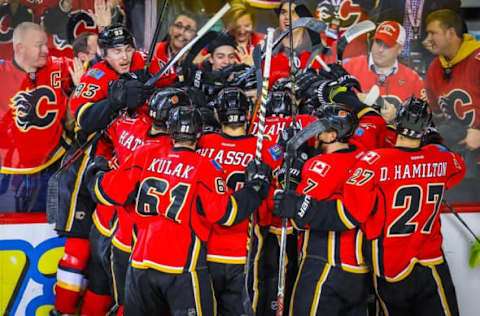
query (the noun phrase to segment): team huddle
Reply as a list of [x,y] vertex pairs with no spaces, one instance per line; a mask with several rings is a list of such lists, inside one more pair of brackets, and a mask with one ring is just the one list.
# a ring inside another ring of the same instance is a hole
[[[207,45],[195,45],[175,63],[168,64],[193,36],[196,25],[186,13],[177,16],[169,42],[158,43],[153,57],[135,49],[133,34],[122,24],[107,25],[98,35],[99,57],[75,80],[70,60],[48,56],[45,31],[29,21],[18,25],[14,33],[15,60],[0,63],[0,67],[13,78],[29,74],[20,88],[12,84],[4,96],[12,99],[14,118],[3,141],[24,141],[33,128],[37,134],[35,148],[21,148],[24,152],[2,156],[2,172],[49,172],[47,214],[59,236],[66,237],[65,254],[58,264],[55,307],[50,315],[309,315],[459,315],[455,290],[442,249],[439,209],[446,190],[460,183],[467,172],[463,158],[443,144],[443,140],[432,121],[432,112],[419,83],[404,87],[404,101],[383,100],[361,89],[365,83],[352,64],[338,62],[326,64],[318,51],[293,52],[284,40],[272,45],[270,37],[257,48],[255,64],[241,63],[235,39],[226,33],[208,33]],[[399,23],[386,21],[376,28],[373,51],[405,42]],[[316,29],[314,23],[300,18],[292,27]],[[22,45],[39,41],[36,59]],[[40,110],[31,112],[29,105],[34,97]],[[301,36],[313,40],[314,36],[306,32]],[[279,15],[289,16],[287,10],[281,9]]]

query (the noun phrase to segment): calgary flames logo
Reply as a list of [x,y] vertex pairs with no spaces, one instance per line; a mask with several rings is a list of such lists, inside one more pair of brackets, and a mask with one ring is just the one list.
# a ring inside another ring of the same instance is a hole
[[51,105],[56,104],[56,96],[54,92],[50,87],[42,86],[30,91],[20,91],[11,99],[10,108],[11,106],[16,124],[20,131],[27,132],[30,128],[45,129],[52,125],[57,116],[58,110],[51,110],[45,112],[42,116],[39,112],[39,108],[45,98],[47,105]]
[[452,118],[461,122],[466,126],[471,126],[476,124],[478,119],[476,107],[473,104],[471,96],[465,91],[461,89],[455,89],[450,91],[447,95],[440,97],[438,102],[443,113]]
[[331,0],[324,0],[319,3],[317,7],[316,16],[319,20],[323,21],[328,24],[332,22],[335,19],[339,19],[340,24],[339,26],[341,30],[345,30],[352,25],[358,22],[362,15],[362,10],[358,4],[355,4],[350,0],[341,1],[340,7],[338,8],[332,4]]

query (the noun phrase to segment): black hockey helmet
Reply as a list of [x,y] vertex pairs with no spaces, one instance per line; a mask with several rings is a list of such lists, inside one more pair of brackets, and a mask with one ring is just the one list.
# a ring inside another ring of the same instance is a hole
[[196,142],[201,135],[202,131],[202,119],[200,113],[197,109],[192,106],[179,106],[172,109],[169,114],[169,118],[167,122],[167,126],[169,134],[172,139],[176,141],[187,141]]
[[286,91],[272,91],[269,95],[267,100],[266,107],[266,116],[277,115],[283,115],[287,116],[292,114],[292,101],[291,94]]
[[98,44],[101,49],[104,49],[117,47],[130,44],[133,47],[135,47],[133,34],[122,24],[114,24],[106,27],[99,33],[98,38]]
[[163,127],[168,119],[170,110],[175,107],[180,106],[191,106],[191,101],[187,94],[183,90],[176,88],[164,88],[158,90],[153,94],[148,103],[148,114],[152,120],[154,125],[159,127]]
[[236,126],[243,125],[247,120],[247,115],[249,107],[249,99],[241,89],[234,87],[227,87],[219,92],[216,98],[215,103],[215,109],[221,124]]
[[421,139],[430,125],[432,119],[432,115],[427,102],[415,97],[411,97],[405,101],[398,111],[395,119],[395,123],[397,130],[397,134],[405,136],[414,139]]
[[326,119],[330,128],[328,129],[337,131],[337,136],[336,141],[346,143],[351,136],[352,136],[358,125],[358,120],[354,112],[346,106],[342,104],[336,103],[338,104],[327,104],[315,110],[314,114],[320,119]]

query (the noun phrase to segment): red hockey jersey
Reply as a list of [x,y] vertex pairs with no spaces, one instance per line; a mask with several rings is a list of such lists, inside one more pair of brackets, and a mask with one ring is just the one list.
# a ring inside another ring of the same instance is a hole
[[380,91],[380,95],[389,102],[398,107],[407,99],[413,96],[423,99],[426,99],[426,93],[424,87],[423,81],[419,75],[414,71],[401,63],[398,63],[398,68],[393,74],[389,76],[382,82],[379,75],[369,67],[368,56],[358,56],[344,60],[343,66],[347,71],[358,79],[360,83],[363,92],[366,93],[371,89],[373,85],[378,85]]
[[106,173],[96,182],[95,189],[97,197],[103,204],[134,205],[134,215],[138,230],[137,239],[132,256],[132,266],[139,268],[152,268],[163,272],[176,274],[196,270],[198,266],[206,267],[206,243],[211,231],[211,223],[230,225],[234,223],[237,213],[236,203],[224,181],[224,171],[217,163],[205,158],[191,150],[183,148],[164,149],[163,143],[143,146],[117,170]]
[[465,175],[465,166],[460,156],[439,145],[428,145],[420,148],[387,148],[370,151],[355,165],[351,174],[344,187],[344,203],[349,213],[360,223],[366,238],[363,252],[364,258],[373,268],[374,274],[392,282],[400,281],[408,275],[416,263],[424,265],[434,265],[443,262],[442,243],[442,236],[440,231],[439,208],[445,190],[459,183]]
[[370,150],[387,147],[392,147],[387,142],[388,133],[386,121],[383,118],[378,112],[371,107],[366,107],[356,115],[359,120],[359,124],[353,135],[349,138],[349,143],[354,144],[366,150]]
[[[200,138],[197,151],[203,156],[209,159],[213,159],[220,164],[225,171],[226,175],[226,183],[229,188],[236,191],[242,188],[245,180],[244,172],[249,161],[255,158],[256,146],[257,138],[251,135],[234,137],[223,134],[212,133],[204,135]],[[208,241],[207,248],[208,249],[207,260],[215,262],[235,264],[244,264],[246,261],[246,250],[248,230],[248,219],[246,219],[239,224],[230,227],[226,227],[221,225],[214,225],[212,233]],[[281,160],[281,151],[276,144],[264,140],[263,149],[262,160],[275,170],[277,162]],[[270,216],[266,212],[266,202],[259,209],[259,217],[264,223],[266,218]]]
[[64,59],[49,57],[46,65],[33,74],[29,74],[20,69],[13,61],[0,61],[0,75],[4,80],[0,100],[0,139],[1,173],[28,174],[35,173],[49,166],[59,159],[66,151],[62,143],[62,136],[64,132],[62,123],[67,109],[68,94],[70,91],[71,81],[68,69],[68,62]]
[[[305,164],[302,170],[302,179],[297,188],[298,194],[306,194],[318,200],[325,200],[334,199],[342,193],[343,186],[350,170],[353,166],[365,153],[365,152],[351,145],[348,149],[340,150],[332,153],[319,155],[308,160]],[[356,253],[358,252],[356,240],[358,232],[351,224],[351,230],[340,232],[317,230],[314,228],[307,229],[302,235],[300,243],[303,253],[303,258],[314,256],[325,258],[329,264],[339,266],[344,270],[355,273],[363,273],[368,271],[367,266],[357,264],[357,257]],[[343,213],[339,218],[346,218]]]
[[[480,128],[480,48],[474,51],[467,57],[447,70],[442,67],[438,57],[433,61],[428,70],[426,77],[426,83],[428,99],[433,111],[439,114],[443,112],[460,121],[467,127]],[[445,71],[451,71],[447,77]]]

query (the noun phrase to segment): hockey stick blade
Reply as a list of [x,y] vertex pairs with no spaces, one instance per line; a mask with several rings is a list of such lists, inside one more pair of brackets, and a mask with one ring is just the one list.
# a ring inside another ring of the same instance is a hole
[[260,44],[254,48],[253,53],[253,58],[254,64],[256,71],[257,91],[256,98],[257,100],[260,96],[262,87],[263,76],[261,67],[262,59],[262,48]]
[[378,99],[380,96],[380,91],[378,85],[373,85],[372,87],[366,96],[364,102],[366,105],[371,106],[376,103]]
[[349,28],[339,39],[337,45],[337,61],[341,62],[343,57],[343,53],[347,45],[355,39],[362,35],[371,31],[375,30],[376,26],[372,21],[368,20],[363,21],[358,23]]
[[303,71],[304,73],[306,72],[311,68],[314,61],[324,48],[322,44],[317,44],[313,49],[305,67]]
[[197,33],[197,36],[194,38],[179,51],[174,57],[170,59],[164,67],[145,83],[145,86],[153,86],[158,79],[162,77],[185,53],[202,37],[231,7],[230,3],[226,3]]
[[303,144],[309,139],[316,135],[320,134],[328,129],[328,125],[326,120],[320,119],[308,125],[296,134],[287,142],[286,147],[286,152],[289,157],[294,157],[296,152],[300,147]]

